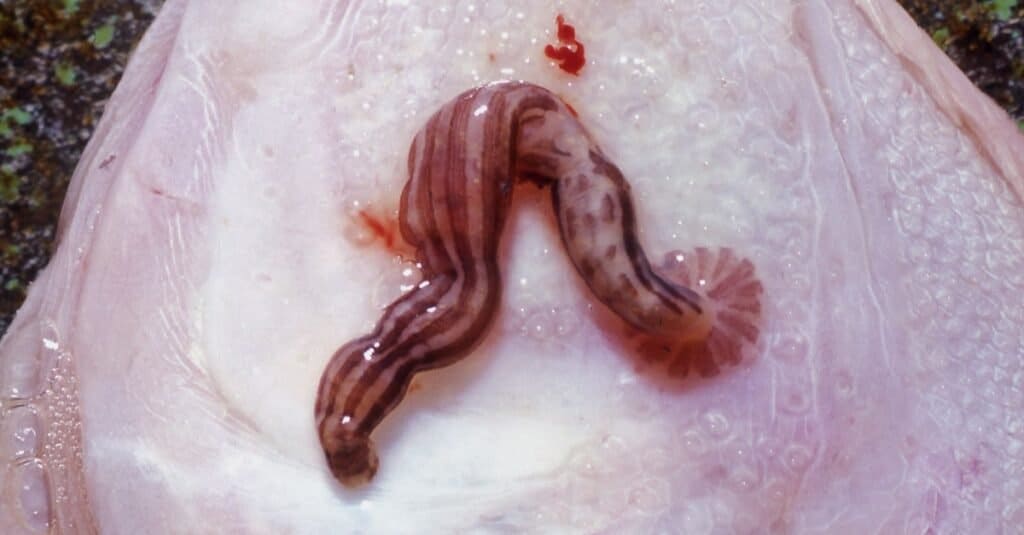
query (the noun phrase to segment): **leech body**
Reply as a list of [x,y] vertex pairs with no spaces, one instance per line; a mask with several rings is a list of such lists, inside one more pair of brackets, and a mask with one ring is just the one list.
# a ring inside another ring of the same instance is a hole
[[409,180],[402,193],[399,221],[402,237],[415,249],[425,280],[386,308],[374,331],[341,347],[330,360],[321,378],[315,412],[317,429],[331,471],[342,483],[355,484],[372,479],[379,463],[369,434],[403,398],[414,373],[451,364],[468,354],[492,322],[501,296],[497,249],[517,177],[551,187],[563,243],[575,267],[596,297],[617,315],[642,332],[699,340],[708,336],[714,323],[711,302],[697,291],[671,283],[654,272],[639,243],[630,189],[619,170],[609,162],[567,106],[548,90],[528,83],[498,82],[467,91],[440,108],[415,137],[408,155]]

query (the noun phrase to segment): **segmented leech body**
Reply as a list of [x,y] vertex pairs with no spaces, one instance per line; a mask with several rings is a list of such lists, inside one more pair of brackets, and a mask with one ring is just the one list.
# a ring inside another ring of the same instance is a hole
[[698,292],[661,278],[652,268],[638,240],[630,188],[619,170],[609,162],[567,106],[547,89],[527,83],[499,82],[467,91],[440,108],[415,137],[408,155],[409,180],[402,193],[399,224],[403,238],[416,250],[424,281],[387,307],[372,333],[341,346],[327,365],[319,387],[315,415],[320,439],[333,474],[343,483],[355,484],[372,478],[379,463],[369,434],[403,398],[415,373],[451,364],[466,355],[483,335],[494,317],[502,293],[496,253],[517,176],[551,187],[563,243],[576,268],[596,297],[631,326],[651,334],[698,340],[708,337],[714,323],[711,302]]

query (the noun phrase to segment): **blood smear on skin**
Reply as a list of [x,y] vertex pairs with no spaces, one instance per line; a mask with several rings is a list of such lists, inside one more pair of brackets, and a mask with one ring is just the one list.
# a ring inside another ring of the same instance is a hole
[[566,24],[562,15],[557,15],[556,20],[557,28],[557,36],[560,44],[557,48],[550,44],[545,47],[545,56],[558,62],[559,68],[573,75],[578,75],[586,62],[583,44],[576,39],[575,29],[572,25]]
[[388,249],[394,249],[397,245],[397,223],[393,221],[385,220],[374,215],[365,210],[358,211],[359,222],[364,229],[377,239],[382,240]]
[[579,117],[578,113],[572,105],[563,98],[562,97],[562,101],[566,106],[568,110],[572,115],[574,117]]

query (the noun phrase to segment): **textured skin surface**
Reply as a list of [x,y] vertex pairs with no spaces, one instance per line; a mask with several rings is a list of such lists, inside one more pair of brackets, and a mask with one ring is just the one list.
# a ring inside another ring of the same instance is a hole
[[[1019,134],[985,137],[1013,125],[953,78],[893,3],[868,1],[737,2],[563,6],[591,61],[576,79],[543,60],[542,46],[552,40],[554,14],[542,7],[456,2],[430,10],[400,3],[315,3],[283,13],[278,2],[237,4],[170,1],[146,40],[80,166],[63,215],[61,247],[0,346],[3,476],[19,484],[0,501],[0,523],[8,532],[28,514],[69,534],[101,528],[106,532],[414,532],[425,524],[444,532],[918,533],[1011,532],[1022,523],[1024,453],[1021,276],[1024,256]],[[764,282],[764,331],[755,359],[710,381],[660,382],[579,287],[536,198],[522,198],[502,252],[507,262],[505,306],[476,359],[426,376],[381,431],[388,459],[370,488],[354,494],[339,488],[323,467],[308,413],[319,372],[338,341],[368,331],[380,309],[417,278],[415,270],[350,232],[355,211],[369,205],[388,213],[401,188],[406,141],[437,106],[471,85],[518,76],[551,88],[578,111],[609,155],[631,178],[645,247],[654,254],[715,242],[739,249],[754,260]]]
[[[75,166],[126,63],[128,55],[164,0],[122,0],[114,3],[85,0],[62,3],[12,0],[0,7],[0,46],[14,52],[0,57],[4,77],[0,90],[15,88],[1,98],[0,129],[11,149],[28,142],[33,150],[12,159],[0,183],[0,226],[9,229],[0,240],[0,336],[6,331],[31,282],[53,252],[53,240],[61,202]],[[973,0],[898,0],[980,89],[994,98],[1024,129],[1024,70],[1021,65],[1024,40],[1019,38],[1024,6],[1019,2],[1015,11],[1000,7],[1004,2],[977,2]],[[76,82],[71,86],[55,81],[54,60],[66,57],[68,47],[76,51],[74,59],[59,63],[73,67]],[[109,44],[102,36],[108,27],[114,30]],[[27,112],[29,121],[25,123],[18,111]]]

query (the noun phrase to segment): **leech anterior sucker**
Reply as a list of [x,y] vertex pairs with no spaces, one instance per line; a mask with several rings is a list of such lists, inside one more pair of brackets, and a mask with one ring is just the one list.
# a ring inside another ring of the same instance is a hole
[[652,268],[638,240],[630,188],[619,169],[609,161],[566,105],[547,89],[523,82],[497,82],[464,92],[437,111],[415,137],[408,155],[409,180],[402,193],[399,221],[402,237],[415,249],[425,280],[386,308],[372,333],[345,344],[334,354],[321,377],[315,412],[317,429],[331,471],[342,483],[357,484],[373,477],[379,464],[370,434],[404,397],[414,373],[451,364],[465,356],[484,334],[495,315],[501,292],[497,250],[516,178],[550,186],[563,243],[572,262],[598,300],[633,327],[653,335],[700,340],[709,337],[714,322],[712,305],[703,294],[661,278]]

